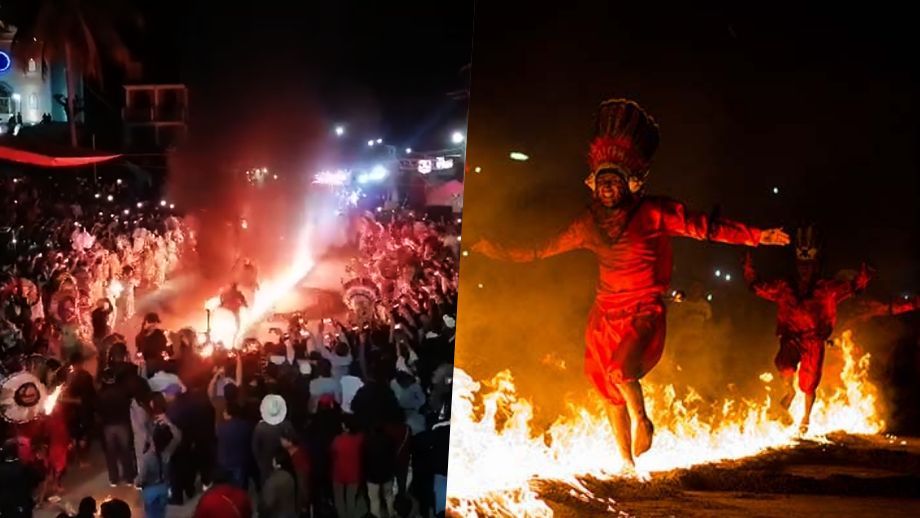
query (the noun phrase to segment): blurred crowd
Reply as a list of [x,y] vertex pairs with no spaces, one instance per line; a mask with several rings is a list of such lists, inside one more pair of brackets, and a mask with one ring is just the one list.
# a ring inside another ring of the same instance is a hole
[[[61,481],[69,469],[91,469],[93,444],[100,444],[110,485],[137,488],[146,517],[167,516],[169,507],[197,500],[195,516],[350,517],[440,516],[444,515],[459,253],[458,221],[433,222],[414,212],[364,214],[353,228],[353,259],[342,288],[347,312],[308,319],[299,312],[288,314],[263,342],[250,337],[235,344],[213,344],[198,330],[168,331],[156,313],[144,314],[139,335],[128,338],[126,322],[133,316],[135,291],[159,289],[174,271],[194,260],[194,236],[165,202],[132,198],[119,180],[100,188],[93,180],[73,178],[67,188],[19,178],[4,184],[6,228],[0,229],[3,251],[2,330],[5,392],[0,497],[0,516],[31,516],[34,506],[72,497]],[[220,297],[223,307],[237,313],[251,295],[231,285],[236,297]],[[61,515],[92,516],[97,502],[87,498]],[[100,505],[102,515],[124,511],[117,498]]]

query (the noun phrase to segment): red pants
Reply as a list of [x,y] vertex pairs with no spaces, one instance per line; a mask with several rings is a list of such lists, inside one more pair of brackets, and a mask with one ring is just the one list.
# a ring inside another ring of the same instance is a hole
[[784,377],[793,376],[798,369],[798,381],[800,390],[807,394],[814,394],[821,379],[825,346],[824,340],[817,338],[791,336],[780,338],[780,348],[774,360],[776,367]]
[[666,323],[664,305],[658,301],[649,301],[629,308],[617,307],[605,307],[596,301],[589,316],[586,332],[585,374],[605,398],[613,405],[623,405],[625,401],[617,385],[626,382],[638,380],[648,373],[660,360],[664,348]]

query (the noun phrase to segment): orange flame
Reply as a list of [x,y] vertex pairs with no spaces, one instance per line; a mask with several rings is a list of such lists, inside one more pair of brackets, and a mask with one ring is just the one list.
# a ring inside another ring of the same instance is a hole
[[[601,479],[626,476],[623,460],[617,457],[614,439],[600,402],[589,407],[571,405],[569,415],[558,418],[543,434],[535,433],[531,425],[534,412],[531,402],[518,396],[510,370],[500,372],[489,382],[479,383],[457,367],[454,378],[448,492],[450,510],[462,516],[549,517],[554,513],[529,486],[534,479],[558,480],[570,484],[580,498],[594,498],[578,479],[587,474]],[[759,401],[726,399],[701,412],[702,398],[692,389],[681,399],[673,386],[658,386],[646,385],[647,406],[657,428],[653,449],[636,459],[638,477],[647,479],[651,473],[756,455],[768,449],[793,446],[798,437],[797,429],[772,414],[769,390]],[[875,386],[868,380],[869,354],[860,356],[848,330],[837,340],[845,363],[838,380],[828,380],[834,387],[820,395],[813,411],[808,436],[822,438],[834,431],[862,434],[879,433],[883,428]],[[797,394],[790,412],[796,423],[803,414],[803,395]]]

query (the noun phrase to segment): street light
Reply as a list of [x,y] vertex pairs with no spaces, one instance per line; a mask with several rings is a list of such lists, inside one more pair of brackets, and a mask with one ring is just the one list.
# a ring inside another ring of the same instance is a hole
[[408,147],[405,150],[406,154],[410,154],[412,152],[412,148]]
[[462,143],[465,139],[464,135],[460,131],[456,131],[451,134],[451,139],[454,144],[458,144]]
[[334,131],[337,136],[343,136],[345,132],[345,130],[343,126],[339,125],[337,126],[336,126]]
[[374,146],[374,140],[368,140],[367,145],[370,147]]

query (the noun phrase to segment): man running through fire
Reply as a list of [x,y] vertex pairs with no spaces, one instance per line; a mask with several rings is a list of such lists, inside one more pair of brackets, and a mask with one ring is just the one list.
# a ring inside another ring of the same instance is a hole
[[773,302],[777,305],[777,332],[781,347],[773,360],[786,385],[787,391],[780,403],[787,410],[795,395],[794,376],[798,371],[798,386],[805,396],[805,412],[799,425],[802,435],[807,432],[818,385],[821,378],[825,347],[836,325],[837,306],[840,302],[864,290],[870,279],[869,271],[865,263],[852,280],[824,279],[819,278],[818,248],[813,226],[797,230],[795,252],[797,278],[791,282],[784,279],[762,281],[758,279],[749,253],[746,257],[744,267],[745,279],[757,296]]
[[634,466],[634,458],[651,448],[654,427],[646,412],[641,380],[661,359],[665,340],[665,308],[663,297],[669,285],[672,268],[671,237],[676,236],[749,246],[789,244],[789,236],[780,229],[761,230],[733,221],[689,211],[683,204],[666,198],[642,195],[642,187],[659,140],[658,126],[639,105],[631,101],[615,99],[600,104],[596,133],[589,150],[590,173],[585,183],[593,192],[593,200],[589,208],[563,231],[540,246],[511,248],[482,239],[472,250],[495,259],[524,262],[542,259],[576,249],[588,249],[598,257],[600,276],[594,305],[589,315],[586,332],[585,374],[609,403],[608,414],[620,454],[629,467]]

